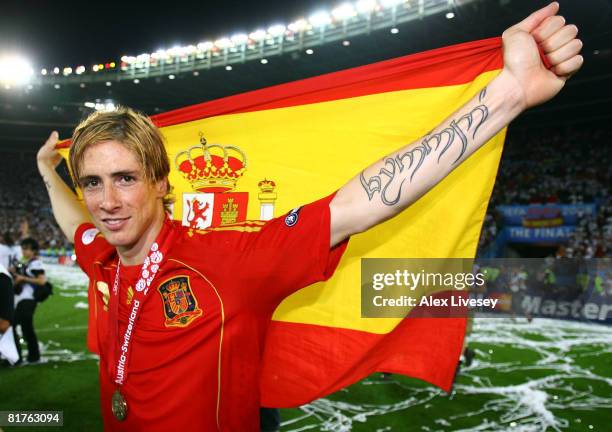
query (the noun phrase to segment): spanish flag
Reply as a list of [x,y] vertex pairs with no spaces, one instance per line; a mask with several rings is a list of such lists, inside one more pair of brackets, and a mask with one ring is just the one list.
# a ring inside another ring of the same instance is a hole
[[[503,64],[500,37],[452,46],[236,95],[154,116],[153,120],[162,130],[173,167],[170,177],[176,197],[172,217],[201,228],[205,220],[220,224],[279,216],[294,208],[330,194],[371,163],[426,134],[478,92],[497,75]],[[361,318],[360,269],[361,258],[406,258],[473,257],[497,171],[506,130],[502,131],[426,195],[397,217],[352,238],[336,273],[326,282],[304,288],[284,300],[275,313],[267,337],[261,382],[263,407],[296,407],[351,384],[376,371],[399,373],[421,379],[449,391],[464,339],[466,320],[462,318]],[[198,177],[190,173],[190,163],[201,168]]]

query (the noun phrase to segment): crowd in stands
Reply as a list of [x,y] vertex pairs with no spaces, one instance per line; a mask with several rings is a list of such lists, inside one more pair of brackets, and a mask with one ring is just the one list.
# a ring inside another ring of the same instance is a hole
[[[492,244],[503,227],[503,221],[495,209],[499,205],[515,205],[555,203],[564,204],[596,203],[597,213],[591,216],[580,215],[575,233],[566,245],[559,247],[556,256],[561,257],[599,257],[612,255],[612,200],[610,196],[610,186],[612,182],[612,168],[609,149],[612,138],[612,128],[597,128],[583,126],[558,129],[510,129],[495,186],[480,238],[479,251],[483,251]],[[34,154],[0,153],[0,233],[9,232],[15,240],[30,235],[40,240],[42,249],[71,247],[54,221],[45,188],[37,172]]]
[[53,218],[47,193],[44,185],[37,171],[34,154],[27,154],[10,152],[0,152],[0,233],[7,233],[16,241],[28,237],[36,238],[43,249],[71,248],[70,244],[65,238]]
[[556,129],[528,130],[510,130],[506,143],[498,175],[479,241],[479,251],[484,251],[492,244],[504,225],[501,216],[495,209],[500,205],[557,204],[597,204],[596,215],[578,215],[577,229],[566,245],[559,247],[556,257],[582,257],[586,258],[612,256],[612,201],[610,195],[610,186],[612,182],[612,163],[609,150],[612,143],[612,128],[594,128],[589,126]]
[[559,130],[552,129],[534,130],[511,130],[508,135],[500,168],[491,202],[490,208],[505,204],[557,203],[565,204],[596,203],[608,197],[612,170],[609,150],[612,139],[612,129],[596,129],[585,127],[570,127]]
[[579,257],[586,258],[594,258],[608,257],[612,256],[612,200],[608,198],[601,201],[596,214],[592,216],[583,216],[579,220],[575,231],[567,244],[560,247],[557,251],[556,257],[573,258]]

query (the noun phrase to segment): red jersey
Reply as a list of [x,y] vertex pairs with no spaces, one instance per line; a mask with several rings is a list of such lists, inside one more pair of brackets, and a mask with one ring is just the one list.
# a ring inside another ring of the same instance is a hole
[[[115,369],[109,362],[117,341],[110,343],[108,302],[116,272],[118,257],[116,251],[90,223],[81,225],[74,236],[77,261],[90,278],[90,324],[88,344],[100,357],[100,398],[105,430],[144,431],[190,430],[205,431],[216,430],[259,431],[259,379],[265,334],[274,310],[283,299],[298,289],[330,277],[346,247],[346,242],[330,250],[330,217],[329,204],[333,195],[267,222],[253,221],[196,232],[167,219],[175,239],[162,264],[141,309],[132,337],[127,381],[120,389],[128,404],[127,418],[119,423],[111,413],[111,395],[118,388],[110,371]],[[120,266],[118,335],[123,335],[127,325],[130,305],[141,266]]]

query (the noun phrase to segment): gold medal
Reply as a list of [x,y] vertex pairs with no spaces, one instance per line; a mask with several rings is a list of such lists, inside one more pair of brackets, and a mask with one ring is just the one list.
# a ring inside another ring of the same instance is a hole
[[127,403],[125,399],[118,389],[112,394],[111,405],[111,409],[113,414],[118,421],[123,421],[126,417],[128,408]]

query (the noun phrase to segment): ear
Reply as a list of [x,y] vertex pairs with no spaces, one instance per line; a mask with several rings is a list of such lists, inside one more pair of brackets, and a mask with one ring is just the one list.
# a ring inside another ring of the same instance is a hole
[[158,198],[162,198],[166,196],[168,193],[168,181],[167,177],[164,177],[155,183],[155,187],[157,194]]

